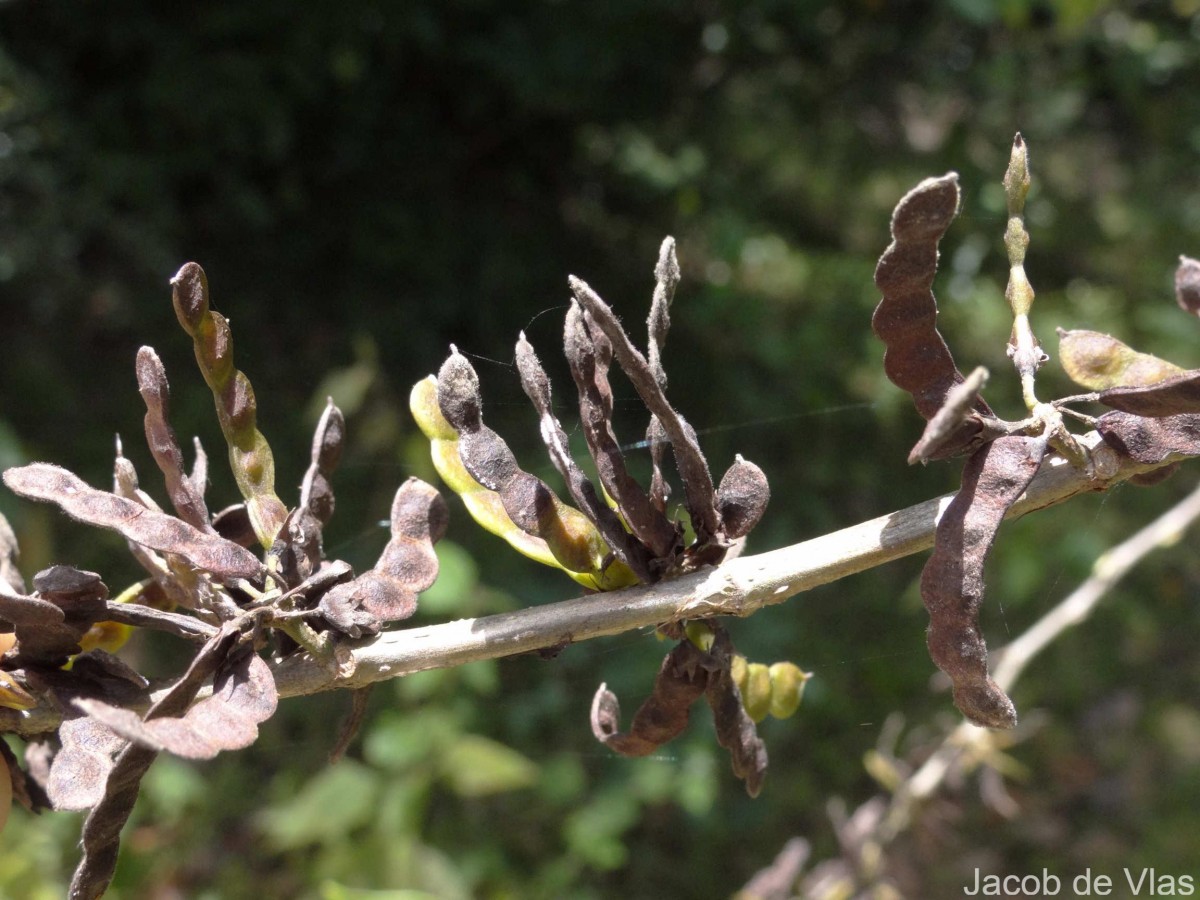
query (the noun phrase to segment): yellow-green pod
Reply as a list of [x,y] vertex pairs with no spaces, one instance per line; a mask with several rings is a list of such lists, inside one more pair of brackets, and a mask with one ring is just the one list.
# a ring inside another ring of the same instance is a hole
[[85,653],[93,649],[98,648],[110,653],[114,653],[124,645],[133,631],[133,627],[126,624],[108,621],[94,623],[80,639],[81,652]]
[[768,668],[765,664],[757,663],[747,663],[746,687],[742,694],[743,706],[748,716],[756,723],[761,722],[769,713],[771,706],[771,681]]
[[605,568],[604,563],[612,552],[589,520],[577,510],[558,502],[545,525],[546,538],[529,534],[514,523],[505,510],[500,495],[478,483],[463,465],[458,450],[459,435],[441,413],[437,400],[437,378],[431,375],[415,384],[410,395],[410,410],[419,428],[430,442],[433,465],[446,486],[459,495],[472,518],[485,529],[507,541],[517,551],[538,562],[564,571],[578,583],[591,590],[604,591],[637,584],[637,578],[625,564],[614,560]]
[[699,649],[707,653],[711,650],[715,642],[716,636],[712,628],[707,622],[700,620],[687,621],[684,629],[685,635],[690,642]]
[[37,704],[36,699],[23,688],[13,677],[10,673],[0,670],[0,706],[16,710],[28,710],[34,708]]
[[792,716],[799,707],[807,681],[812,674],[804,672],[792,662],[776,662],[769,667],[769,678],[771,685],[769,711],[772,716],[782,719]]
[[748,670],[748,662],[746,658],[739,654],[734,654],[731,659],[731,677],[744,698],[747,686]]

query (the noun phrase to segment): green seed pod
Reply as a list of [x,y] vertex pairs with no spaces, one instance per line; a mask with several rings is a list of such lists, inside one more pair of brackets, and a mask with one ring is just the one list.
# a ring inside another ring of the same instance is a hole
[[751,720],[757,723],[765,719],[770,710],[772,701],[772,683],[768,668],[764,663],[748,663],[745,682],[745,687],[742,691],[742,699],[744,707]]
[[731,657],[731,663],[730,667],[732,679],[737,686],[740,692],[744,695],[747,686],[748,670],[749,663],[745,657],[739,654],[736,654]]
[[805,686],[812,673],[803,672],[796,664],[789,662],[776,662],[768,668],[771,685],[771,694],[769,712],[773,717],[782,719],[790,717],[797,711],[803,696]]
[[687,622],[684,629],[687,639],[699,649],[705,652],[710,652],[715,641],[715,634],[711,626],[707,622],[696,620]]

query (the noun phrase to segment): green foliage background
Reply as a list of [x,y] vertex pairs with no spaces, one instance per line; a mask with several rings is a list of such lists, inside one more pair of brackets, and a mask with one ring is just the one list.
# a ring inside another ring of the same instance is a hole
[[[517,330],[526,329],[567,401],[569,378],[557,357],[568,271],[586,279],[633,324],[646,314],[658,241],[675,234],[684,273],[666,357],[673,399],[697,427],[716,471],[740,451],[767,470],[776,498],[749,549],[766,550],[872,517],[954,488],[957,463],[910,470],[903,460],[920,427],[909,400],[885,382],[868,319],[877,297],[870,278],[895,201],[922,176],[959,171],[965,206],[945,245],[938,287],[944,330],[961,366],[989,365],[993,406],[1014,416],[1020,393],[1007,363],[1001,177],[1014,130],[1029,140],[1035,182],[1028,207],[1035,329],[1053,355],[1053,326],[1102,329],[1185,366],[1200,366],[1200,327],[1173,306],[1170,283],[1178,254],[1200,255],[1200,4],[1087,0],[910,2],[409,2],[145,4],[141,3],[0,5],[0,464],[48,458],[105,485],[116,431],[153,492],[132,365],[137,346],[152,342],[172,375],[175,429],[200,435],[214,457],[211,503],[234,500],[214,415],[168,301],[167,279],[189,258],[206,266],[216,307],[232,319],[238,364],[252,377],[285,498],[299,482],[319,408],[330,392],[348,415],[351,440],[327,543],[334,554],[368,565],[386,538],[376,524],[407,474],[436,479],[404,406],[409,385],[438,366],[450,342],[477,356],[491,422],[534,468],[537,426],[509,364]],[[339,767],[323,765],[346,697],[289,700],[252,750],[199,766],[161,759],[128,832],[112,897],[294,896],[499,897],[728,896],[797,833],[835,853],[826,802],[840,796],[852,808],[879,790],[860,764],[890,714],[905,717],[900,750],[918,760],[956,716],[946,694],[932,691],[914,558],[826,587],[731,627],[740,650],[764,662],[788,657],[817,673],[798,717],[763,727],[773,762],[763,797],[747,800],[703,719],[659,758],[627,762],[598,749],[586,726],[591,692],[604,679],[633,707],[665,649],[647,634],[572,646],[553,662],[522,658],[421,675],[377,688],[362,740]],[[986,809],[974,778],[946,793],[894,854],[892,875],[910,896],[955,895],[976,866],[995,872],[1197,872],[1200,825],[1199,563],[1185,544],[1136,573],[1087,625],[1037,662],[1014,696],[1035,734],[1016,748],[1018,817],[1006,822]],[[1189,489],[1187,468],[1164,486],[1080,500],[1005,528],[993,557],[985,624],[994,646],[1017,634],[1082,578],[1096,555]],[[573,584],[504,550],[454,502],[442,578],[415,621],[429,623],[573,596]],[[9,896],[58,897],[74,863],[75,815],[14,816],[0,848],[0,885]],[[120,544],[4,494],[0,506],[21,534],[26,574],[54,561],[94,568],[116,590],[135,574]],[[179,668],[170,642],[131,645],[142,667],[165,675]],[[1070,390],[1052,365],[1041,379],[1043,397]],[[625,434],[638,434],[645,416],[627,403]]]

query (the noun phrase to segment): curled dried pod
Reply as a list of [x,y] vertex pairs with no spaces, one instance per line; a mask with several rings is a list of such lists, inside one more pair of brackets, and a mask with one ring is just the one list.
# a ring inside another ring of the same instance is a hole
[[743,779],[748,795],[755,798],[760,793],[768,764],[768,758],[765,744],[758,735],[754,721],[746,710],[743,698],[733,677],[731,667],[734,654],[728,634],[722,630],[717,633],[711,657],[712,661],[705,693],[706,699],[713,714],[718,743],[729,751],[732,770],[737,778]]
[[704,694],[708,681],[708,672],[704,667],[708,655],[689,640],[683,640],[665,657],[655,680],[652,692],[635,714],[628,731],[620,731],[620,708],[616,695],[601,684],[593,700],[591,718],[593,734],[601,743],[621,755],[635,757],[648,755],[683,732],[688,724],[691,705]]

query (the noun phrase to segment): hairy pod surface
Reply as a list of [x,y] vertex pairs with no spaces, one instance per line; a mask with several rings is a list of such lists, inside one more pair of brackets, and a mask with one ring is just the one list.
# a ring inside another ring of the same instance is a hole
[[1088,330],[1065,330],[1059,329],[1059,358],[1065,372],[1072,381],[1088,390],[1101,391],[1123,386],[1143,386],[1158,383],[1184,372],[1182,368],[1152,355],[1138,352],[1113,336]]
[[146,508],[116,495],[92,488],[68,470],[46,463],[34,463],[9,469],[3,475],[4,483],[17,494],[32,499],[53,502],[75,520],[117,531],[130,540],[159,551],[178,554],[200,569],[212,574],[219,580],[254,579],[262,574],[263,564],[249,551],[212,533],[203,532],[178,519]]
[[1015,435],[990,442],[970,456],[963,467],[962,486],[937,525],[934,551],[922,572],[920,591],[930,618],[927,641],[934,663],[951,678],[956,706],[975,724],[996,728],[1012,728],[1016,723],[1016,711],[1011,701],[989,675],[986,644],[977,622],[984,597],[984,566],[997,531],[1007,511],[1033,479],[1046,452],[1046,440]]
[[193,340],[196,360],[214,396],[218,419],[228,446],[231,467],[258,540],[264,548],[270,548],[287,515],[286,508],[276,495],[274,488],[274,460],[269,444],[256,426],[256,403],[253,390],[246,376],[233,366],[231,333],[227,321],[210,308],[207,280],[202,268],[193,261],[184,265],[171,281],[174,308],[180,323]]
[[[883,296],[872,317],[872,328],[885,345],[884,368],[888,379],[912,395],[919,413],[927,420],[932,419],[944,404],[951,389],[963,379],[936,325],[937,308],[932,286],[937,269],[939,243],[957,213],[959,202],[958,175],[951,173],[940,178],[925,179],[901,199],[894,211],[891,226],[892,241],[880,259],[875,272],[875,283]],[[949,437],[941,442],[938,458],[964,453],[978,443],[980,423],[970,418],[959,425]],[[974,409],[983,416],[992,414],[982,398],[976,398]]]

